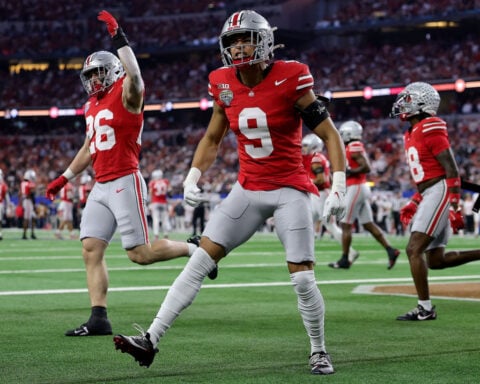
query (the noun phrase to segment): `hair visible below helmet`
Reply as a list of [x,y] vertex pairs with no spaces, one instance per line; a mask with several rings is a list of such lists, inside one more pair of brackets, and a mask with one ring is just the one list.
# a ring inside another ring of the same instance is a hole
[[24,176],[24,180],[33,181],[35,181],[36,177],[36,174],[34,170],[30,169],[29,169],[25,171]]
[[163,176],[163,171],[159,169],[157,169],[152,172],[152,176],[151,176],[153,180],[158,180],[162,178]]
[[436,115],[440,102],[440,95],[430,84],[423,82],[415,82],[406,86],[404,90],[400,92],[392,108],[391,117],[399,116],[403,119],[407,119],[418,114],[425,113],[432,116]]
[[[226,66],[235,66],[247,64],[253,64],[269,60],[273,58],[275,49],[283,45],[274,45],[274,32],[276,27],[272,28],[268,22],[264,17],[252,10],[243,10],[234,13],[228,18],[223,27],[219,39],[219,43],[223,64]],[[241,35],[244,34],[250,34],[252,44],[255,48],[253,55],[247,58],[238,59],[234,59],[231,54],[230,50],[234,42],[236,35]]]
[[307,134],[302,140],[302,153],[305,154],[312,154],[318,152],[322,152],[323,150],[324,144],[322,140],[315,134],[311,133],[312,134]]
[[361,140],[363,131],[363,127],[358,122],[351,120],[353,121],[348,121],[344,123],[340,126],[339,131],[341,137],[345,144],[353,140]]
[[89,96],[91,96],[108,88],[126,73],[125,72],[123,66],[119,59],[113,54],[107,51],[99,51],[93,53],[86,58],[80,76],[84,88]]

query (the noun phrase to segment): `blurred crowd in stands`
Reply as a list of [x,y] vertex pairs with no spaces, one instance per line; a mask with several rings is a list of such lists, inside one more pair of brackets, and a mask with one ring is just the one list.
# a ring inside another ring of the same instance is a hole
[[[458,79],[480,79],[480,43],[477,34],[441,33],[426,34],[416,41],[361,39],[350,44],[323,45],[321,39],[315,44],[314,36],[321,28],[382,20],[402,20],[429,15],[445,15],[453,12],[474,11],[480,8],[479,0],[446,0],[415,2],[365,0],[360,2],[353,1],[327,17],[320,18],[314,30],[303,32],[310,38],[276,51],[276,58],[297,59],[308,64],[315,79],[315,89],[319,92],[387,86],[401,86],[413,81],[452,82]],[[112,49],[109,39],[97,23],[96,14],[100,8],[112,9],[107,2],[95,0],[72,2],[21,0],[15,2],[0,0],[0,72],[3,80],[0,89],[0,109],[58,106],[80,108],[87,99],[79,78],[79,69],[61,70],[58,63],[76,59],[82,61],[87,54],[99,49]],[[208,72],[221,65],[217,37],[225,19],[234,4],[239,4],[241,8],[272,6],[271,13],[275,14],[283,1],[244,1],[224,2],[177,0],[152,2],[130,0],[116,2],[114,12],[120,16],[121,24],[138,53],[146,88],[146,104],[178,100],[198,100],[207,96]],[[26,169],[35,169],[37,176],[37,196],[43,196],[46,184],[64,170],[84,140],[83,118],[74,119],[25,118],[0,120],[0,165],[13,197],[17,194],[22,176]],[[399,121],[387,118],[394,97],[377,97],[369,100],[333,100],[330,109],[337,126],[344,120],[355,119],[364,126],[364,140],[372,165],[371,179],[376,191],[409,196],[413,189],[403,153],[402,132],[404,128]],[[181,183],[189,167],[193,152],[207,125],[210,111],[179,111],[146,115],[140,167],[147,181],[154,169],[160,168],[173,185],[173,198],[180,198],[182,193]],[[480,184],[480,155],[477,146],[480,129],[480,91],[467,90],[462,93],[442,92],[441,117],[448,121],[450,139],[463,177]],[[230,135],[224,141],[215,165],[202,177],[204,191],[222,196],[227,193],[235,181],[238,164],[234,138]],[[48,63],[48,68],[40,70],[11,70],[9,59],[31,58]]]
[[388,0],[363,0],[359,2],[355,1],[346,2],[343,6],[338,7],[336,11],[319,19],[316,25],[317,29],[355,25],[358,26],[364,24],[370,25],[387,20],[394,20],[404,23],[409,20],[417,18],[422,18],[440,16],[444,17],[461,12],[476,11],[480,5],[478,0],[450,0],[416,1]]

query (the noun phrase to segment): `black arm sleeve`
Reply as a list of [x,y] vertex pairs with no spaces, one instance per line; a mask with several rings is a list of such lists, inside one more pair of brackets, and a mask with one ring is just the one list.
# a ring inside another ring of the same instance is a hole
[[327,108],[329,101],[327,98],[317,95],[317,99],[302,111],[300,111],[301,116],[306,126],[311,130],[315,129],[319,124],[330,116]]

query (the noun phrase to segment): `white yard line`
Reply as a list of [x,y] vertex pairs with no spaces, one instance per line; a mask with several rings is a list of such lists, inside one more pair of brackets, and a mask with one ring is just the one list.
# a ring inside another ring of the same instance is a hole
[[[363,284],[371,287],[373,283],[411,283],[412,278],[381,278],[377,279],[361,279],[337,280],[317,281],[320,286],[326,285],[345,284]],[[0,296],[31,295],[71,294],[74,293],[87,293],[87,288],[80,289],[57,289],[35,290],[5,291],[0,291]],[[292,282],[270,282],[268,283],[248,283],[222,284],[208,283],[203,285],[201,289],[234,288],[267,287],[282,286],[290,286]],[[166,290],[171,286],[149,286],[127,287],[113,287],[109,288],[109,292],[143,291]],[[455,276],[433,277],[429,281],[455,281],[479,279],[480,275],[467,275],[463,276]],[[371,293],[363,288],[359,290],[354,289],[353,293]],[[454,298],[447,298],[453,300]]]

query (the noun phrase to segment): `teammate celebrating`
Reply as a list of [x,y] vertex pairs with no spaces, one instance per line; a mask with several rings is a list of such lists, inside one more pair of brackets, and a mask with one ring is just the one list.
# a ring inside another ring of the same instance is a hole
[[142,365],[148,367],[153,361],[159,341],[180,313],[193,302],[206,275],[214,269],[217,263],[234,249],[248,240],[269,217],[274,217],[276,232],[284,247],[291,280],[298,299],[298,307],[310,341],[310,364],[312,374],[332,374],[334,370],[324,341],[324,302],[314,276],[314,231],[309,193],[319,194],[302,164],[301,144],[302,134],[302,121],[323,140],[328,150],[333,172],[332,191],[326,200],[324,213],[326,222],[333,216],[342,217],[344,212],[345,172],[345,157],[344,146],[323,102],[317,99],[312,89],[314,82],[308,67],[296,61],[271,61],[278,45],[274,45],[274,30],[264,17],[251,10],[234,12],[225,22],[220,37],[220,49],[225,67],[210,72],[208,90],[214,101],[213,113],[205,134],[199,143],[194,155],[192,166],[184,182],[184,200],[194,207],[204,200],[197,185],[201,176],[214,162],[219,147],[229,128],[236,134],[240,169],[237,181],[229,194],[211,214],[197,249],[171,287],[148,331],[140,336],[114,336],[115,347],[132,355]]
[[163,239],[150,244],[145,209],[147,194],[147,186],[139,170],[139,157],[143,124],[144,84],[137,61],[124,33],[113,16],[108,11],[101,11],[97,18],[105,23],[119,58],[110,52],[104,51],[94,52],[86,58],[80,77],[89,98],[85,105],[86,137],[84,143],[64,173],[48,185],[46,193],[51,200],[68,182],[87,168],[92,163],[96,180],[83,211],[80,229],[80,236],[87,277],[87,283],[91,305],[91,315],[88,321],[77,328],[66,332],[66,336],[83,336],[112,334],[111,325],[107,316],[107,302],[108,274],[104,257],[105,251],[118,226],[121,236],[122,245],[133,262],[143,265],[149,264],[191,254],[197,245]]
[[449,141],[446,122],[436,116],[440,101],[439,93],[429,84],[424,82],[415,82],[408,85],[398,96],[393,106],[391,116],[399,116],[401,120],[410,122],[410,127],[404,134],[405,153],[412,177],[417,186],[418,191],[401,211],[401,219],[406,226],[411,222],[410,236],[406,249],[414,282],[418,297],[417,307],[403,315],[397,317],[397,320],[413,321],[434,320],[438,316],[430,299],[428,281],[428,269],[442,269],[456,266],[480,259],[480,250],[444,252],[451,232],[450,224],[454,230],[463,226],[463,219],[459,211],[460,189],[461,184],[457,166]]
[[346,147],[346,154],[348,166],[347,171],[346,213],[341,222],[342,232],[343,233],[342,242],[343,253],[341,258],[337,262],[329,263],[329,267],[349,269],[355,259],[349,259],[349,252],[352,241],[352,228],[356,219],[387,251],[388,261],[387,269],[393,268],[400,253],[398,249],[393,249],[385,237],[381,229],[374,223],[370,200],[371,193],[370,188],[367,183],[367,175],[370,171],[370,165],[362,140],[363,127],[357,121],[347,121],[340,126],[339,131]]
[[[302,140],[302,151],[304,167],[307,169],[313,182],[319,191],[319,195],[314,194],[310,194],[312,206],[314,226],[318,222],[320,232],[323,224],[327,230],[328,230],[335,240],[342,244],[342,232],[333,216],[328,222],[322,222],[323,211],[325,202],[330,191],[331,182],[330,177],[330,165],[328,160],[322,152],[324,147],[323,141],[316,135],[312,133],[306,135]],[[359,253],[350,246],[349,253],[349,258],[353,261],[359,257]]]

